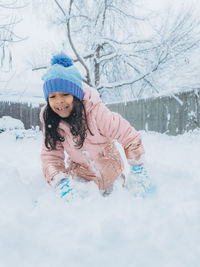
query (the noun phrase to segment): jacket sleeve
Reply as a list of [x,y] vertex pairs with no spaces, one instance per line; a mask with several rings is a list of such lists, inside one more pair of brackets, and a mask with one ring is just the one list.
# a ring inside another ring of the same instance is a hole
[[123,146],[127,159],[132,159],[136,161],[137,163],[141,158],[141,157],[144,153],[144,149],[143,147],[140,133],[135,130],[130,124],[128,121],[123,118],[120,114],[113,112],[112,112],[102,103],[100,103],[96,108],[96,121],[100,134],[109,138],[112,140],[115,139]]
[[69,174],[68,170],[65,167],[65,159],[64,150],[63,146],[61,142],[56,146],[56,150],[52,150],[50,151],[45,147],[44,140],[43,142],[41,156],[42,166],[43,172],[46,179],[48,183],[51,183],[53,180],[55,175],[56,175],[59,173],[66,173],[66,176],[70,175]]
[[[66,177],[68,175],[68,171],[65,167],[65,157],[63,143],[61,142],[57,142],[56,149],[57,150],[49,150],[46,148],[44,140],[45,140],[45,136],[44,127],[43,128],[43,133],[42,148],[41,155],[42,167],[44,175],[48,183],[51,183],[53,180],[55,175],[56,175],[59,173],[66,173]],[[41,123],[44,124],[43,117],[42,118],[43,111],[42,109],[40,116]]]

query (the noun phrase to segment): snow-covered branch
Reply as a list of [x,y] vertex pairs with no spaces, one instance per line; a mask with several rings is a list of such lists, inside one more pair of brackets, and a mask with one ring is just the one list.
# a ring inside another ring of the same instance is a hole
[[7,59],[9,70],[12,69],[12,53],[10,48],[11,44],[23,41],[24,40],[28,38],[26,38],[20,37],[20,36],[16,34],[14,30],[15,26],[21,22],[21,19],[19,19],[10,12],[8,11],[11,9],[17,9],[26,7],[28,4],[28,2],[23,1],[24,4],[20,4],[19,1],[12,1],[5,3],[5,1],[0,1],[0,14],[1,18],[0,31],[0,68],[1,70],[5,69],[4,63]]
[[[149,17],[149,13],[142,8],[140,12],[135,0],[101,0],[97,1],[77,0],[53,0],[56,5],[54,24],[59,30],[64,28],[66,39],[65,43],[68,50],[69,45],[74,54],[74,61],[81,64],[83,73],[84,81],[102,91],[106,88],[110,93],[114,87],[121,88],[120,95],[125,87],[134,90],[134,96],[151,96],[169,88],[177,87],[175,71],[180,71],[179,81],[184,75],[184,70],[189,67],[190,62],[195,60],[195,55],[200,47],[200,21],[192,9],[186,9],[182,8],[179,12],[168,11],[164,16],[156,17],[155,16]],[[47,67],[40,65],[33,67],[33,70],[42,69]],[[184,82],[184,87],[189,86],[189,78]]]

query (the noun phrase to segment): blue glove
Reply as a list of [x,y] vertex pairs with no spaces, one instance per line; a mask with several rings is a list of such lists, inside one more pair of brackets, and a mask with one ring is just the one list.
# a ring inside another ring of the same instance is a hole
[[56,192],[59,194],[60,198],[65,199],[63,200],[69,201],[73,199],[73,189],[69,179],[67,178],[63,178],[63,179],[59,181],[56,187]]
[[152,183],[149,176],[148,177],[147,171],[144,167],[143,165],[133,165],[132,167],[131,165],[131,170],[129,175],[128,180],[126,184],[126,188],[135,196],[137,197],[138,196],[145,197],[147,193],[152,193],[156,188]]

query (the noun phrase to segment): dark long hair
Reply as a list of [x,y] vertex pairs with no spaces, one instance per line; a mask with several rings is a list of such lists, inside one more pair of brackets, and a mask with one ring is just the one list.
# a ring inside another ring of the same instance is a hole
[[55,150],[57,141],[64,142],[65,139],[59,134],[58,130],[58,126],[61,120],[62,120],[68,123],[70,127],[70,131],[74,138],[73,137],[74,144],[75,142],[75,147],[80,148],[82,147],[85,139],[87,135],[86,131],[88,130],[91,135],[93,135],[89,128],[86,115],[86,111],[83,102],[78,99],[79,98],[74,97],[73,104],[73,108],[71,113],[69,117],[66,118],[62,118],[53,111],[50,106],[48,101],[43,114],[44,123],[45,131],[45,146],[50,150]]

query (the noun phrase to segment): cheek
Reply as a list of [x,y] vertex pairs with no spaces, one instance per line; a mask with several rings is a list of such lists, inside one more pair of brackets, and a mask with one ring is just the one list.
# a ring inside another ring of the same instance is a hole
[[74,104],[74,98],[73,97],[69,99],[69,102],[72,107]]
[[75,108],[74,107],[74,101],[72,101],[71,105],[71,109]]
[[70,100],[71,103],[73,103],[74,98],[71,94],[69,101]]
[[53,108],[53,101],[50,99],[48,99],[49,106],[50,106],[52,110]]
[[52,106],[52,102],[49,98],[48,101],[48,102],[50,106]]

